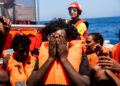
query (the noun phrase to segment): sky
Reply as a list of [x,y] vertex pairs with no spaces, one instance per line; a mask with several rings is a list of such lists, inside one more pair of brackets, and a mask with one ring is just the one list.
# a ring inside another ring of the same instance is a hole
[[[70,19],[70,17],[68,11],[68,7],[70,3],[74,2],[78,2],[82,7],[83,12],[82,13],[80,16],[80,18],[90,18],[103,17],[107,17],[120,16],[120,0],[36,0],[35,1],[37,1],[37,5],[40,5],[37,8],[38,11],[39,9],[39,19],[42,21],[46,21],[50,20],[54,18],[59,18]],[[21,4],[25,3],[28,6],[32,6],[34,5],[34,0],[21,0],[16,0],[17,4],[19,2],[21,2]]]
[[50,19],[61,17],[61,18],[70,19],[70,17],[68,11],[68,7],[70,3],[74,2],[78,2],[82,7],[83,11],[81,15],[79,16],[82,18],[89,18],[104,17],[119,16],[120,16],[120,0],[39,0],[40,8],[39,6],[40,12],[40,19],[43,20],[52,20]]
[[15,0],[16,5],[17,4],[20,4],[26,6],[33,6],[34,8],[35,4],[35,0]]

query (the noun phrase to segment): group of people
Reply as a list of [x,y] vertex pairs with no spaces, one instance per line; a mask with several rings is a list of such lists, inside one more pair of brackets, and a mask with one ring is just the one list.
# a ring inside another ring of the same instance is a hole
[[10,30],[10,20],[4,17],[0,17],[0,57],[3,58],[3,63],[0,70],[0,83],[3,84],[3,83],[9,86],[11,85],[14,86],[41,86],[45,85],[50,86],[100,86],[120,86],[120,73],[119,75],[120,69],[120,62],[119,64],[120,56],[120,43],[114,46],[112,50],[107,49],[103,46],[104,40],[103,36],[99,33],[98,32],[94,32],[89,34],[87,34],[88,30],[88,24],[87,20],[79,19],[79,15],[81,14],[82,10],[79,4],[75,2],[70,4],[68,8],[70,16],[71,16],[72,20],[65,20],[60,18],[56,19],[53,20],[46,24],[45,28],[44,28],[43,32],[47,38],[47,40],[42,42],[42,43],[39,50],[39,56],[37,57],[32,56],[31,52],[30,52],[29,48],[31,41],[27,35],[23,34],[18,34],[14,37],[12,41],[11,48],[13,48],[14,52],[13,54],[5,55],[3,48],[6,41],[5,41]]

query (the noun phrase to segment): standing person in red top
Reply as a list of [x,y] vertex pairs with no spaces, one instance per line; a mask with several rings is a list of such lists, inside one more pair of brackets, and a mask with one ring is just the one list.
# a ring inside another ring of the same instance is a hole
[[88,27],[88,22],[85,20],[79,18],[79,14],[80,16],[82,12],[82,9],[80,5],[76,2],[72,3],[68,6],[69,15],[71,16],[71,20],[66,20],[66,23],[71,23],[75,25],[77,29],[77,31],[79,35],[84,37],[85,39],[87,37]]

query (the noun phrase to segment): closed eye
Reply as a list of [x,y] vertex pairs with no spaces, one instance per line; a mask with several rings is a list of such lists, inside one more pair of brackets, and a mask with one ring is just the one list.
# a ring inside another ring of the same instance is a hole
[[90,41],[86,41],[86,43],[90,43]]

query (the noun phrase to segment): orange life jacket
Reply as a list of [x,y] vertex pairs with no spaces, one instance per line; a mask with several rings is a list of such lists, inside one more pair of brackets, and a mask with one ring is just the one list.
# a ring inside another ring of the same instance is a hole
[[90,67],[96,65],[98,60],[99,60],[99,57],[94,53],[87,55],[89,63],[89,65]]
[[[84,23],[86,26],[87,31],[86,29],[83,35],[82,35],[86,40],[88,29],[88,27],[89,25],[87,21],[83,19],[81,19],[74,24],[76,27],[80,26],[78,25],[82,23]],[[69,23],[73,20],[67,20],[64,22]],[[83,39],[79,36],[78,35],[78,39],[82,39],[81,40]],[[77,28],[77,29],[78,29],[79,28]]]
[[[112,58],[115,59],[119,64],[120,62],[120,43],[117,44],[113,46],[112,54]],[[115,73],[119,78],[120,80],[120,73]]]
[[[75,23],[76,28],[79,24],[84,23],[86,24],[87,29],[88,29],[88,24],[86,20],[82,19],[78,20],[80,21],[77,21],[76,25]],[[87,30],[86,30],[83,35],[84,38],[88,37],[87,36],[87,32],[89,31]]]
[[[50,84],[57,84],[66,85],[70,85],[70,83],[68,77],[65,72],[60,61],[56,61],[58,60],[56,59],[51,66],[48,71],[49,71],[47,75],[46,73],[46,76],[44,82],[45,85]],[[82,44],[80,40],[74,40],[70,42],[69,45],[69,49],[67,58],[68,60],[77,72],[79,72],[79,67],[81,63],[82,57]],[[39,62],[39,67],[40,67],[45,63],[49,56],[48,50],[49,46],[49,43],[47,42],[43,42],[40,49]]]
[[[9,49],[11,48],[11,44],[12,40],[13,39],[15,35],[22,33],[23,34],[28,35],[28,36],[31,41],[30,47],[30,51],[33,51],[35,47],[36,48],[39,48],[41,44],[42,40],[42,33],[34,31],[23,31],[25,30],[21,31],[17,30],[19,31],[10,31],[10,33],[9,33],[4,46],[4,50]],[[29,29],[28,27],[27,29]]]
[[[90,67],[96,65],[98,60],[99,60],[99,57],[95,54],[97,53],[93,53],[88,55],[87,55],[89,63],[89,65]],[[106,56],[109,55],[107,56],[111,56],[110,53],[110,49],[105,47],[103,49],[103,57],[104,55]]]
[[103,47],[103,54],[104,56],[108,56],[112,57],[112,49],[107,47]]
[[28,78],[32,72],[34,68],[35,64],[36,61],[35,61],[34,57],[30,57],[29,55],[27,62],[26,60],[24,63],[24,67],[22,62],[20,62],[16,61],[14,58],[14,54],[12,54],[9,61],[8,62],[8,71],[10,75],[10,82],[12,86],[26,86],[26,82]]
[[[87,32],[89,31],[87,30],[86,30],[83,35],[84,36],[78,36],[79,39],[80,37],[82,44],[83,42],[83,45],[87,44],[86,43]],[[86,24],[87,29],[88,29],[88,24],[86,20],[82,19],[81,19],[75,24],[76,28],[79,24],[84,23]],[[86,52],[86,48],[84,46],[84,50],[85,51],[84,54]]]

